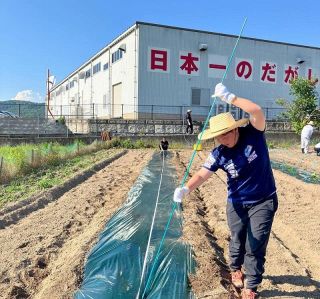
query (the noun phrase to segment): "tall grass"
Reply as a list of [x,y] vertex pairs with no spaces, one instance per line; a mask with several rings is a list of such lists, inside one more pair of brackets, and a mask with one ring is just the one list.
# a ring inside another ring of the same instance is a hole
[[[103,149],[118,148],[134,149],[149,148],[158,148],[160,142],[156,140],[145,140],[141,139],[134,141],[130,139],[123,139],[115,138],[110,141],[95,141],[91,144],[87,145],[80,141],[77,141],[69,145],[62,145],[57,143],[28,144],[16,146],[4,146],[0,147],[0,163],[2,159],[2,167],[0,164],[0,182],[5,183],[16,177],[26,175],[35,169],[49,165],[57,165],[66,160]],[[178,148],[184,148],[183,144],[173,142],[169,145],[171,149]]]
[[25,175],[37,168],[47,165],[57,165],[62,162],[73,157],[87,153],[96,151],[104,147],[99,146],[98,142],[95,142],[90,145],[85,145],[82,141],[77,141],[74,143],[66,146],[58,143],[29,144],[14,146],[4,146],[0,147],[0,159],[2,159],[2,164],[0,176],[1,182],[7,182],[15,177]]
[[[23,145],[15,146],[4,146],[0,147],[0,156],[2,160],[2,164],[0,176],[2,182],[5,182],[16,176],[21,174],[28,173],[28,169],[35,167],[43,162],[43,158],[46,157],[47,160],[50,155],[48,152],[48,148],[53,148],[53,145],[45,144],[36,145],[28,144]],[[59,152],[59,149],[54,148],[55,152]],[[54,146],[58,148],[58,145]]]

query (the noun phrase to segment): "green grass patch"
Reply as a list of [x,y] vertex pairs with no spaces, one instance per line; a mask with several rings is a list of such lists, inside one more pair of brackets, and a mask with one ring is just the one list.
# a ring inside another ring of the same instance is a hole
[[[139,139],[134,141],[129,138],[125,139],[114,138],[110,141],[104,142],[96,141],[89,145],[79,142],[70,145],[64,146],[57,143],[29,144],[12,147],[13,146],[6,146],[0,147],[0,155],[3,159],[3,164],[0,178],[2,182],[0,186],[0,207],[6,203],[26,198],[35,193],[45,190],[62,183],[76,172],[88,168],[97,162],[109,157],[118,149],[144,149],[151,148],[158,149],[160,140],[150,139]],[[186,148],[185,144],[181,142],[170,142],[169,149],[179,149]]]
[[32,170],[28,175],[15,178],[6,184],[0,186],[0,207],[8,202],[17,201],[28,197],[32,195],[62,183],[79,171],[82,171],[91,167],[91,166],[112,156],[119,151],[112,149],[107,150],[103,150],[93,153],[86,154],[81,157],[75,157],[71,159],[63,161],[58,164],[52,164],[37,168]]
[[296,147],[299,147],[299,144],[297,142],[287,141],[267,141],[268,148],[271,149],[277,149],[275,148],[284,149],[288,149]]

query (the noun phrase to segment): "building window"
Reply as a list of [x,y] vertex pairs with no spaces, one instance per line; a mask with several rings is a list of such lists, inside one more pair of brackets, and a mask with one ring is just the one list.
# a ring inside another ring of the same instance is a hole
[[97,64],[93,66],[93,74],[94,74],[100,71],[101,69],[101,63],[100,62],[98,63]]
[[210,106],[210,89],[202,88],[192,88],[191,97],[191,105],[200,106]]
[[69,84],[66,85],[66,90],[69,90]]
[[123,57],[123,51],[119,49],[113,53],[112,54],[112,63],[116,62],[117,61]]
[[106,62],[103,66],[103,69],[104,71],[108,69],[109,68],[109,64],[107,63]]
[[85,78],[89,78],[91,75],[91,70],[90,69],[86,71],[85,74]]
[[74,88],[74,81],[71,81],[69,84],[69,85],[70,90],[73,86]]
[[197,88],[192,88],[192,95],[191,104],[194,105],[200,105],[201,101],[201,89]]
[[79,79],[84,79],[85,77],[85,72],[83,71],[79,72],[78,75]]

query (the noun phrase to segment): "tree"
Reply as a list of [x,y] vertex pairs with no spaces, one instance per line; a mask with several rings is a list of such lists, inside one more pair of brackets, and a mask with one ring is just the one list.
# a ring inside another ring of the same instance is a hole
[[275,102],[281,106],[285,107],[287,110],[284,114],[290,121],[291,125],[295,132],[300,134],[303,127],[308,121],[313,120],[316,124],[320,125],[320,112],[319,107],[317,110],[318,94],[316,90],[316,85],[319,80],[311,80],[299,77],[290,82],[290,93],[293,97],[293,101],[289,102],[284,99],[279,99]]

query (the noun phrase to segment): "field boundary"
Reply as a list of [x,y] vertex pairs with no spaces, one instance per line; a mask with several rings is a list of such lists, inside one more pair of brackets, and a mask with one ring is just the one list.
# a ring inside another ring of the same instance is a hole
[[0,210],[0,229],[3,229],[12,224],[16,223],[33,212],[45,207],[49,203],[54,201],[60,197],[65,193],[79,184],[86,180],[98,171],[124,155],[129,151],[125,150],[117,154],[112,157],[100,162],[95,164],[88,169],[74,176],[63,183],[48,190],[43,192],[38,193],[20,201],[12,203]]

